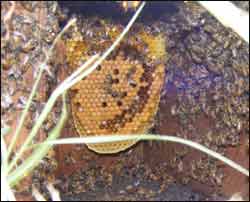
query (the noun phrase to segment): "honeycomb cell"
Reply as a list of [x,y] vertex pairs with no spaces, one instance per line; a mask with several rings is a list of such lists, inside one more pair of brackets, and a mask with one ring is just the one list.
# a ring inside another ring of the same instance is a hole
[[107,107],[107,103],[106,102],[102,102],[102,107]]
[[114,69],[113,73],[115,74],[113,75],[118,75],[119,74],[119,70],[118,69]]
[[122,101],[117,101],[117,104],[119,107],[122,106]]
[[[164,80],[165,40],[162,36],[154,36],[150,33],[146,33],[144,30],[140,30],[127,37],[112,54],[112,56],[107,59],[94,71],[85,78],[72,87],[72,95],[70,99],[72,115],[76,131],[82,136],[120,134],[145,133],[151,127],[154,115],[157,110],[160,97],[160,93]],[[79,61],[88,59],[91,55],[87,54],[91,51],[103,51],[112,44],[113,37],[108,38],[99,44],[100,38],[95,38],[92,40],[80,41],[73,38],[66,40],[66,49],[67,61],[71,72],[78,68]],[[87,144],[88,148],[98,153],[114,153],[119,152],[128,148],[138,141],[118,141],[113,143],[91,144]],[[110,29],[103,30],[122,30],[118,27],[104,23]],[[135,36],[142,39],[140,40],[135,40]],[[83,36],[82,39],[87,39],[88,36]],[[101,34],[95,37],[103,36]],[[145,43],[148,50],[145,49]],[[114,33],[107,33],[112,35]]]
[[98,71],[102,70],[101,69],[101,65],[97,65],[99,66],[95,69]]

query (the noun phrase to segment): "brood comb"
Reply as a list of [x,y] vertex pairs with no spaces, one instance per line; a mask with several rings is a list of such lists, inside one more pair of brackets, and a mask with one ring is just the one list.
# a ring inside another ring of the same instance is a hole
[[[128,36],[110,56],[92,73],[72,87],[71,109],[75,127],[80,136],[115,134],[141,134],[146,132],[151,127],[154,116],[157,110],[160,97],[160,93],[164,80],[164,73],[165,41],[161,35],[154,36],[149,33],[139,31],[136,35]],[[81,40],[72,38],[66,42],[67,52],[67,60],[71,70],[76,69],[82,61],[86,60],[92,52],[98,48],[98,52],[106,49],[113,41],[113,34],[110,30],[105,38],[99,45],[96,41],[101,35],[99,32],[90,42],[84,35]],[[126,149],[135,144],[136,140],[132,141],[122,141],[110,143],[87,144],[88,148],[98,153],[115,153]],[[112,30],[120,28],[113,27]]]

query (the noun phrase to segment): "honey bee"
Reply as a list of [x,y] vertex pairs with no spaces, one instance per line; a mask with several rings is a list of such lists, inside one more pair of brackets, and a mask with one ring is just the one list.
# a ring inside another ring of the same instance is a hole
[[139,6],[140,2],[141,1],[120,1],[118,2],[122,5],[121,6],[125,11],[126,12],[130,9],[135,9]]

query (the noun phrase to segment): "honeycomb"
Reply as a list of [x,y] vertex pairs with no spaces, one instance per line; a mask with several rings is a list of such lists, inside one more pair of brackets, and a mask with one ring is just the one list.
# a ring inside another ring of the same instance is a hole
[[[149,43],[163,43],[163,38],[147,34],[147,40],[144,40],[140,35],[128,36],[110,56],[92,73],[71,88],[71,95],[70,102],[73,120],[76,130],[80,136],[120,134],[138,134],[145,133],[151,127],[154,116],[157,110],[160,97],[160,93],[164,78],[164,63],[162,59],[162,52],[165,53],[165,46],[161,44],[157,47],[163,48],[164,50],[157,50],[150,48],[156,46]],[[93,51],[98,50],[98,51],[105,50],[112,42],[113,37],[107,38],[101,43],[94,39],[89,42],[85,37],[80,40],[72,38],[66,41],[67,53],[67,59],[69,66],[72,71],[79,67],[79,65],[87,59]],[[88,148],[98,153],[116,153],[124,150],[134,145],[137,141],[120,141],[109,143],[87,144]],[[151,57],[154,51],[156,52],[155,57]]]

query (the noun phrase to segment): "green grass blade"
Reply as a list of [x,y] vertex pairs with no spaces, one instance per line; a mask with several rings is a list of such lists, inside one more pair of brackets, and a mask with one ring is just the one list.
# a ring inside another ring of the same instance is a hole
[[[23,125],[29,109],[34,96],[37,90],[41,77],[46,65],[52,54],[52,52],[54,49],[55,45],[70,26],[72,26],[76,21],[76,19],[71,19],[63,29],[57,36],[52,45],[48,51],[48,55],[47,53],[46,59],[39,67],[38,74],[34,84],[31,92],[28,99],[24,109],[22,112],[20,120],[17,127],[15,131],[11,143],[10,141],[10,145],[8,148],[7,157],[7,161],[13,149],[19,136],[21,129]],[[12,164],[13,165],[16,163]]]
[[[130,21],[123,31],[109,49],[106,51],[104,53],[92,66],[87,69],[80,75],[75,78],[74,79],[71,74],[72,81],[66,79],[52,94],[49,99],[44,108],[35,125],[32,129],[29,135],[22,146],[19,151],[17,151],[16,155],[12,161],[11,160],[10,164],[7,169],[7,172],[10,172],[11,170],[17,162],[23,153],[27,148],[34,137],[37,133],[43,122],[52,108],[57,98],[69,88],[77,82],[92,72],[112,51],[119,43],[127,32],[128,32],[130,28],[138,16],[145,4],[145,2],[143,2]],[[22,167],[23,171],[28,165],[23,165],[19,166],[19,171]],[[24,161],[30,164],[31,160],[32,159],[28,158],[29,161]],[[11,176],[13,176],[13,172],[15,175],[17,170],[13,171]],[[80,68],[84,69],[83,66],[90,61],[88,61]],[[73,76],[76,76],[78,69],[75,74],[73,72]],[[13,177],[11,177],[7,179],[9,179],[13,181]],[[94,55],[92,59],[95,57]]]
[[[51,145],[47,145],[43,144],[34,150],[34,151],[21,165],[7,176],[8,183],[9,183],[12,188],[15,185],[33,169],[47,153],[51,147]],[[65,98],[66,94],[63,94],[63,104],[62,113],[58,122],[56,126],[52,130],[49,134],[47,141],[52,141],[59,137],[61,131],[67,118],[67,111]]]
[[223,162],[228,165],[247,176],[249,176],[249,170],[248,170],[231,160],[225,157],[220,154],[209,149],[202,145],[192,141],[173,136],[162,135],[146,134],[139,135],[139,134],[124,135],[120,134],[122,135],[108,136],[94,136],[90,137],[72,138],[61,139],[53,141],[51,141],[47,144],[75,144],[84,143],[88,144],[93,143],[102,143],[118,141],[131,140],[154,140],[167,141],[180,143],[184,145],[186,145],[201,151]]

